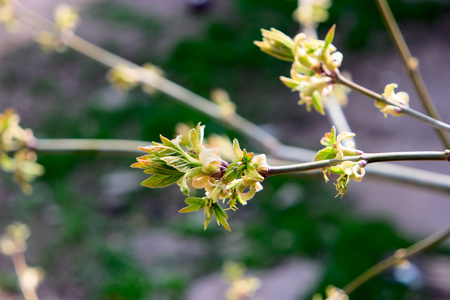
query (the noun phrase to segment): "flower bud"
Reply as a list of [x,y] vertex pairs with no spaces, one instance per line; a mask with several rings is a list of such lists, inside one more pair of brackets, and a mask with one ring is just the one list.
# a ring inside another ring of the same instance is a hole
[[292,50],[294,46],[294,42],[290,37],[279,31],[271,27],[270,31],[263,29],[261,31],[263,37],[263,41],[255,41],[254,44],[260,48],[264,52],[276,58],[287,61],[294,61],[294,56]]

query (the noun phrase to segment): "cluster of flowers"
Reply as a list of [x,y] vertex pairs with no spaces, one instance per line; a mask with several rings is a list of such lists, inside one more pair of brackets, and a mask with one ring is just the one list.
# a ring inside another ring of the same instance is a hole
[[[35,139],[31,129],[23,129],[19,124],[20,118],[13,109],[6,109],[0,116],[0,166],[3,171],[13,173],[16,179],[19,183],[24,193],[29,194],[32,192],[32,188],[30,184],[36,177],[41,176],[44,172],[44,168],[36,162],[37,158],[36,153],[28,148],[35,143]],[[13,156],[9,155],[14,152]]]
[[73,36],[75,29],[79,22],[78,10],[74,8],[65,4],[61,4],[56,7],[54,13],[55,27],[53,31],[54,32],[42,31],[37,35],[36,40],[41,46],[42,49],[46,52],[56,51],[59,52],[64,52],[67,48],[67,41]]
[[152,188],[165,187],[177,183],[182,191],[186,196],[190,195],[190,186],[199,189],[205,189],[205,197],[188,197],[185,201],[188,206],[180,210],[181,213],[193,212],[203,209],[206,219],[205,224],[205,230],[214,214],[217,223],[223,225],[227,230],[231,230],[227,221],[228,217],[225,211],[219,204],[220,199],[230,206],[226,209],[236,210],[238,202],[244,205],[254,196],[256,192],[262,189],[261,183],[264,179],[263,175],[270,171],[264,154],[256,155],[241,149],[237,140],[232,143],[235,157],[230,164],[221,158],[219,148],[208,148],[203,145],[204,127],[199,124],[188,132],[189,145],[185,151],[179,144],[184,138],[180,135],[171,140],[161,136],[161,143],[154,142],[151,146],[139,148],[149,154],[137,158],[137,162],[131,167],[143,169],[145,173],[153,175],[140,184]]
[[[405,92],[401,92],[395,93],[393,90],[399,86],[395,83],[391,83],[386,86],[383,94],[382,95],[384,98],[400,106],[404,106],[409,107],[409,95]],[[380,101],[375,101],[375,106],[383,113],[385,118],[389,114],[393,116],[401,116],[402,112],[400,107],[386,104]]]
[[6,27],[7,29],[11,30],[11,31],[15,29],[17,25],[16,14],[15,10],[10,0],[0,0],[0,23],[3,23]]
[[[342,85],[336,84],[336,80],[340,75],[339,67],[341,66],[343,56],[332,43],[335,31],[335,26],[333,26],[326,35],[325,40],[321,40],[309,38],[303,33],[298,34],[292,39],[284,33],[273,28],[269,30],[262,29],[263,40],[254,42],[262,51],[272,56],[285,61],[293,62],[290,73],[290,78],[282,76],[280,78],[283,83],[293,91],[299,92],[300,96],[299,105],[305,104],[308,111],[313,108],[318,112],[323,115],[325,114],[326,98],[331,95],[337,98],[342,105],[347,104],[347,96],[349,89]],[[402,116],[401,106],[409,106],[409,97],[407,93],[403,92],[395,93],[396,84],[392,83],[386,86],[382,97],[396,105],[389,105],[379,101],[375,101],[375,106],[383,113],[385,117],[389,114],[395,116]]]
[[360,156],[364,154],[363,152],[354,148],[354,143],[350,140],[345,147],[341,142],[346,139],[354,137],[354,133],[345,132],[341,133],[336,136],[336,130],[333,125],[330,132],[326,133],[320,142],[325,147],[316,154],[314,161],[318,161],[334,159],[343,160],[343,162],[338,165],[325,168],[323,170],[325,181],[328,182],[328,178],[327,173],[332,173],[340,175],[335,185],[338,192],[337,196],[340,195],[341,197],[346,193],[350,181],[353,180],[357,182],[361,181],[365,173],[364,167],[368,164],[366,161],[362,159],[356,162],[352,161],[346,161],[345,158],[351,156]]
[[[164,76],[164,72],[158,67],[152,64],[148,63],[145,64],[141,67],[134,67],[127,65],[123,63],[119,63],[113,68],[108,71],[106,75],[107,80],[120,92],[128,91],[133,89],[137,87],[142,83],[142,79],[149,75],[148,79],[149,78],[154,78],[160,76]],[[143,91],[151,95],[156,93],[156,89],[145,84],[141,84]]]
[[[4,255],[11,256],[22,255],[27,249],[27,245],[26,241],[30,235],[30,230],[28,226],[19,222],[15,222],[7,227],[4,234],[0,238],[0,253],[3,253]],[[17,274],[21,283],[22,287],[28,290],[33,290],[37,288],[44,278],[44,272],[42,268],[38,267],[30,267],[26,265],[23,260],[21,267],[17,268]]]
[[298,7],[294,12],[294,18],[300,23],[305,26],[311,26],[316,27],[318,23],[324,22],[328,19],[329,13],[328,15],[328,10],[331,5],[331,0],[309,0],[307,1],[300,1]]
[[256,290],[260,288],[261,284],[261,280],[257,277],[251,276],[245,274],[245,266],[242,264],[229,261],[224,264],[223,269],[223,276],[229,284],[229,287],[225,293],[225,300],[233,300],[252,299],[255,295]]
[[263,40],[253,42],[263,51],[279,59],[287,61],[293,62],[290,73],[291,77],[280,77],[281,81],[289,88],[300,93],[300,99],[299,104],[305,104],[308,111],[313,107],[318,112],[323,115],[325,114],[324,109],[325,102],[324,97],[330,96],[335,87],[333,77],[339,72],[338,68],[341,64],[343,57],[342,53],[338,52],[335,46],[331,44],[334,37],[335,25],[328,32],[325,40],[320,40],[308,38],[304,33],[297,34],[293,40],[288,36],[272,27],[270,31],[262,29]]
[[[345,291],[334,286],[330,285],[328,286],[327,287],[325,293],[326,295],[326,299],[324,300],[348,300],[349,298]],[[321,294],[315,294],[312,300],[323,300],[323,298]]]

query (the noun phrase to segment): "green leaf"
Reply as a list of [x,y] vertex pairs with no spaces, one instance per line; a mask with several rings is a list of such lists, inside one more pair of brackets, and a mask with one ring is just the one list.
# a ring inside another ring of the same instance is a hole
[[238,160],[242,160],[244,154],[240,147],[238,140],[235,138],[233,141],[233,150],[235,155],[237,159]]
[[194,167],[196,168],[192,168],[186,172],[186,177],[187,180],[196,176],[202,175],[206,174],[202,171],[202,167]]
[[186,205],[187,203],[188,205],[188,206],[183,208],[178,212],[182,213],[187,213],[197,211],[203,209],[205,206],[205,199],[196,197],[190,197],[185,200]]
[[314,161],[319,161],[331,159],[334,159],[336,155],[338,152],[338,150],[334,148],[327,147],[319,151],[318,152],[315,156],[314,159]]
[[254,153],[253,152],[247,153],[245,148],[244,150],[243,153],[244,151],[243,162],[249,163],[249,161],[250,163],[252,159],[254,155]]
[[313,105],[316,111],[320,113],[321,115],[325,115],[325,112],[322,104],[321,97],[318,91],[314,91],[312,94],[313,101]]
[[169,147],[165,147],[161,146],[162,147],[155,147],[155,148],[153,152],[154,156],[158,157],[162,157],[173,156],[177,157],[183,156],[183,153],[180,151]]
[[329,168],[329,171],[335,174],[344,174],[344,170],[341,167],[337,166],[333,166]]
[[[129,167],[133,168],[137,168],[144,169],[146,168],[146,164],[145,166],[142,162],[139,161],[134,163]],[[1,166],[1,162],[0,164]]]
[[246,170],[245,175],[253,180],[258,181],[263,181],[264,179],[264,177],[263,177],[257,172],[255,167],[250,165],[249,167],[248,165],[247,172]]
[[185,203],[191,206],[204,206],[205,204],[205,199],[197,197],[190,197],[185,200]]
[[202,123],[198,123],[196,127],[191,129],[189,132],[189,140],[191,144],[192,148],[197,155],[200,153],[203,148],[203,144],[202,146],[203,141],[204,129],[205,125],[201,126],[200,124]]
[[208,203],[207,206],[204,211],[205,215],[204,229],[206,230],[211,220],[211,219],[213,212],[214,207],[209,201],[212,199],[207,199]]
[[190,162],[182,158],[178,157],[169,156],[167,157],[163,157],[160,159],[167,163],[167,165],[168,165],[178,170],[179,171],[184,173],[188,171],[191,167],[191,166]]
[[183,173],[172,167],[166,164],[166,162],[160,159],[154,159],[150,161],[148,161],[146,169],[144,172],[148,174],[163,175],[182,175]]
[[189,196],[189,192],[190,192],[189,188],[187,184],[186,175],[177,181],[177,185],[179,186],[181,191],[184,195]]
[[142,185],[151,188],[160,188],[168,186],[173,184],[177,182],[183,175],[184,174],[179,174],[181,175],[154,175],[145,180],[140,184]]
[[335,126],[332,126],[331,130],[330,131],[330,139],[334,146],[336,143],[336,130]]
[[[174,156],[179,156],[183,155],[182,152],[181,152],[177,149],[159,144],[156,144],[158,145],[143,147],[139,147],[139,149],[147,152],[151,154],[147,156],[153,157]],[[144,158],[145,156],[141,157],[139,158]]]
[[232,167],[228,167],[225,172],[225,173],[222,178],[222,182],[225,184],[227,184],[234,180],[238,178],[236,170],[236,168]]
[[228,217],[227,215],[220,205],[216,203],[215,205],[214,203],[214,210],[213,210],[215,218],[216,218],[217,222],[221,224],[229,231],[231,231],[231,230],[227,221]]
[[334,24],[330,29],[327,34],[325,38],[325,44],[323,48],[324,50],[325,51],[332,42],[334,38],[336,25]]
[[177,150],[183,152],[179,145],[180,141],[181,141],[182,137],[183,136],[179,135],[175,138],[176,139],[170,140],[165,137],[161,135],[160,134],[160,138],[164,146]]
[[320,141],[321,144],[328,147],[332,147],[333,148],[336,144],[336,130],[334,126],[332,126],[331,130],[324,135],[324,136]]
[[283,84],[289,88],[294,89],[299,85],[299,82],[293,79],[287,77],[281,76],[280,75],[280,80],[281,80]]
[[14,160],[4,153],[2,152],[0,155],[0,165],[3,171],[7,172],[11,172],[14,171]]
[[202,170],[202,167],[194,167],[196,168],[192,168],[186,172],[184,176],[182,176],[180,180],[177,183],[180,187],[181,192],[186,195],[188,196],[190,191],[188,185],[187,186],[187,181],[196,176],[204,174]]

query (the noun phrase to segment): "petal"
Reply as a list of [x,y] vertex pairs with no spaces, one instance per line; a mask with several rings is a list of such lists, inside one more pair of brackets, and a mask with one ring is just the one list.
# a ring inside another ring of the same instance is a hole
[[398,92],[397,94],[397,98],[398,96],[401,100],[401,103],[405,105],[408,105],[409,103],[409,97],[408,93],[404,92]]
[[384,97],[389,99],[390,101],[391,99],[391,98],[395,96],[395,94],[394,89],[398,87],[398,85],[394,83],[393,83],[386,85],[383,95]]
[[211,179],[214,180],[211,178],[205,174],[206,175],[195,176],[192,180],[192,186],[195,188],[199,189],[203,188],[207,185],[211,183]]
[[350,132],[343,132],[339,134],[338,133],[337,139],[337,143],[339,143],[343,140],[345,139],[354,137],[357,134]]

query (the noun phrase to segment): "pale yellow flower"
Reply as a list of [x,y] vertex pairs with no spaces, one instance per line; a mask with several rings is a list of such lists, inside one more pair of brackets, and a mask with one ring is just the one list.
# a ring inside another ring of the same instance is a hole
[[21,277],[21,281],[25,289],[31,290],[35,290],[43,280],[45,275],[45,274],[42,268],[36,267],[27,267],[24,271]]
[[211,93],[211,100],[217,104],[219,108],[221,114],[224,119],[228,119],[233,117],[235,115],[236,109],[236,105],[231,101],[229,96],[227,92],[225,90],[216,88]]
[[340,176],[337,180],[337,182],[335,185],[338,192],[336,196],[341,195],[341,197],[346,193],[349,184],[352,179],[357,182],[361,181],[365,174],[365,170],[364,168],[367,163],[363,159],[362,161],[356,162],[346,161],[337,166],[329,168],[330,171],[337,174],[340,174]]
[[14,9],[12,5],[9,0],[0,0],[0,23],[3,23],[8,30],[13,31],[16,29],[18,23],[16,18]]
[[253,157],[252,162],[254,162],[256,169],[258,173],[267,173],[269,170],[269,166],[267,162],[267,159],[265,154],[260,154]]
[[118,64],[112,69],[107,72],[106,76],[108,81],[109,81],[119,90],[124,91],[130,90],[135,87],[139,84],[139,72],[135,69],[127,65],[123,64]]
[[67,46],[58,36],[57,38],[54,34],[44,31],[40,31],[35,38],[36,42],[40,44],[42,50],[47,53],[54,51],[54,50],[58,52],[63,52],[67,50]]
[[331,0],[304,0],[300,2],[299,8],[295,10],[294,15],[294,19],[305,26],[312,26],[316,27],[318,23],[325,22],[328,18],[328,9],[331,5]]
[[[329,287],[328,285],[325,292],[327,297],[325,300],[348,300],[349,298],[343,290],[330,285]],[[318,294],[316,294],[313,296],[313,300],[323,300],[322,295]]]
[[193,177],[192,182],[192,186],[195,188],[200,189],[204,188],[206,192],[211,192],[215,187],[215,178],[210,177],[208,174],[203,174],[205,175],[201,175]]
[[[398,87],[398,85],[394,83],[386,85],[384,92],[382,95],[384,98],[401,106],[409,107],[409,96],[406,92],[402,92],[394,93],[394,89]],[[386,118],[388,114],[395,116],[401,116],[402,114],[401,108],[391,105],[386,104],[380,101],[375,101],[375,106],[383,113]]]
[[59,30],[63,32],[72,31],[73,31],[76,26],[77,25],[79,20],[78,11],[74,8],[66,4],[59,4],[56,8],[54,14],[55,22]]
[[199,157],[199,159],[203,166],[202,167],[202,171],[207,174],[210,174],[214,172],[220,168],[221,162],[220,154],[220,150],[219,148],[215,148],[207,149],[209,148],[205,148],[200,152]]

